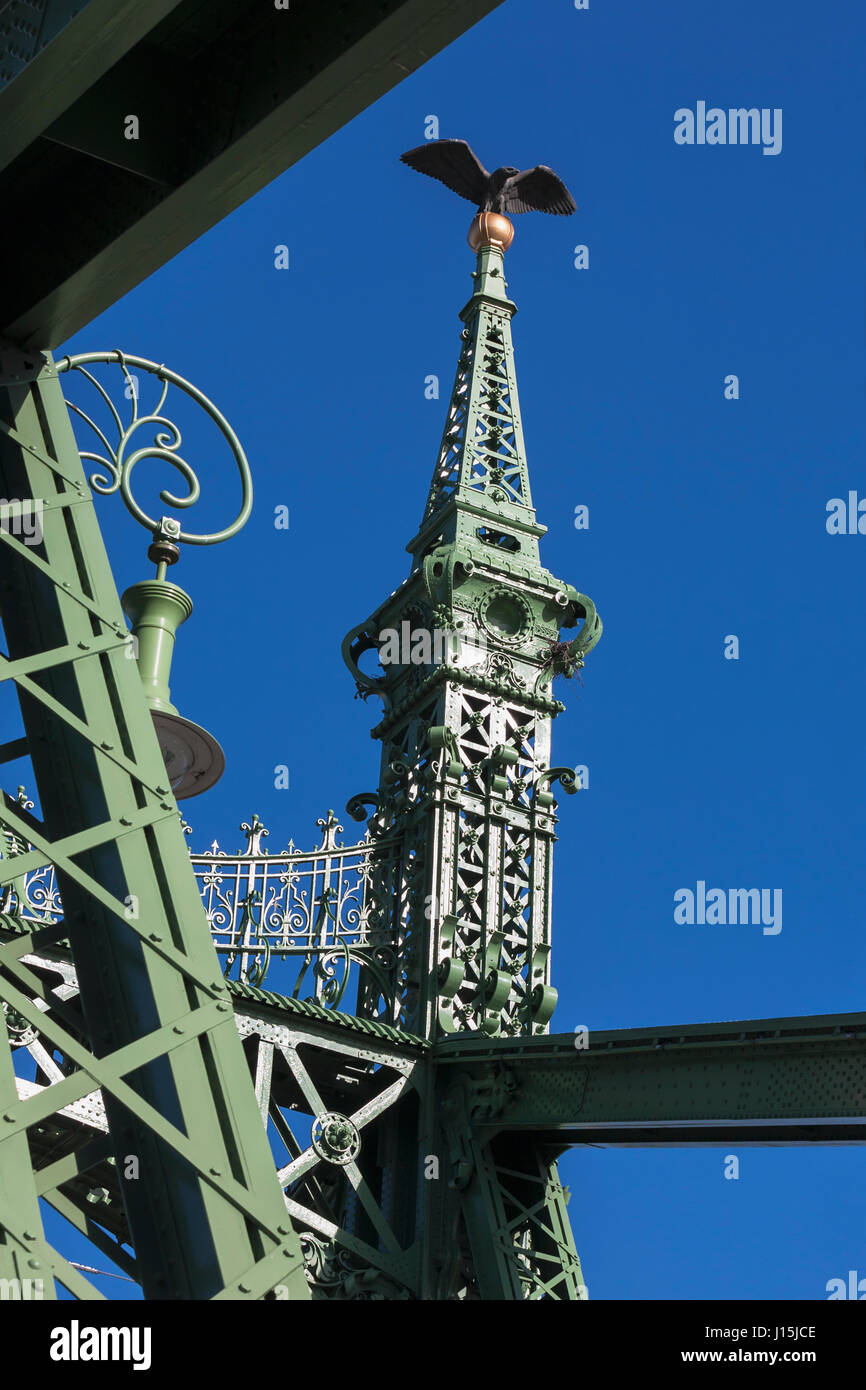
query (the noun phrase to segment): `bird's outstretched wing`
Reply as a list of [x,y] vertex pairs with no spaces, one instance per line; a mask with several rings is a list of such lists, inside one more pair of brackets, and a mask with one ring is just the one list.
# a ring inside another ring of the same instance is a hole
[[522,213],[531,210],[537,210],[549,213],[567,215],[576,211],[576,205],[570,193],[559,177],[548,166],[538,166],[524,171],[510,179],[503,193],[504,212]]
[[453,191],[477,205],[484,201],[487,189],[488,173],[465,141],[458,139],[443,139],[436,141],[430,141],[403,154],[400,160],[412,168],[439,180]]

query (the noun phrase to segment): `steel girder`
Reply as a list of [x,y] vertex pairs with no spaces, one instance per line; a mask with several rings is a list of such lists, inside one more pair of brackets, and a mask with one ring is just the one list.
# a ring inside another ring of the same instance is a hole
[[[866,1095],[863,1088],[866,1014],[594,1033],[586,1050],[577,1049],[572,1034],[511,1041],[462,1036],[432,1045],[394,1028],[235,983],[229,988],[263,1127],[269,1131],[286,1207],[298,1232],[314,1299],[579,1300],[587,1296],[555,1161],[566,1147],[608,1145],[830,1144],[864,1142]],[[61,1108],[58,1095],[52,1115],[28,1132],[37,1192],[137,1281],[142,1273],[123,1245],[133,1243],[100,1097],[94,1092]],[[50,1008],[76,1005],[76,984],[66,949],[56,944],[25,958]],[[51,1091],[64,1077],[38,1037],[17,1036],[39,1066],[38,1083],[18,1083],[19,1095]],[[317,1119],[337,1114],[357,1133],[358,1149],[346,1155],[312,1139]],[[23,940],[22,925],[5,919],[0,935]],[[296,1297],[283,1283],[276,1296]]]
[[[0,97],[0,204],[28,208],[28,217],[7,220],[7,253],[16,271],[5,286],[1,331],[20,344],[56,347],[496,7],[502,0],[296,0],[281,5],[250,0],[50,0],[41,19],[28,6],[24,31],[0,21]],[[129,138],[128,117],[138,118],[135,138]]]
[[866,1143],[866,1014],[856,1013],[644,1029],[601,1031],[591,1034],[584,1049],[579,1035],[561,1034],[509,1043],[466,1038],[436,1049],[439,1067],[469,1079],[484,1097],[494,1075],[502,1101],[495,1116],[475,1116],[484,1133],[528,1131],[542,1142],[561,1147],[583,1143],[615,1145]]
[[788,1145],[866,1143],[866,1013],[598,1032],[584,1049],[581,1037],[567,1034],[511,1041],[464,1037],[441,1042],[435,1053],[441,1119],[454,1187],[459,1190],[476,1296],[486,1299],[576,1299],[587,1297],[554,1160],[564,1149],[585,1144],[611,1146]]
[[[65,1074],[55,1085],[6,1105],[0,1124],[0,1165],[22,1183],[21,1142],[29,1130],[101,1088],[113,1158],[123,1176],[123,1199],[145,1295],[166,1298],[211,1298],[231,1287],[233,1297],[261,1297],[278,1282],[306,1297],[300,1248],[286,1218],[228,1001],[141,684],[89,491],[55,370],[49,359],[18,354],[6,349],[0,396],[0,488],[5,499],[37,499],[42,507],[41,541],[28,546],[9,529],[0,530],[0,606],[9,654],[0,658],[0,676],[14,681],[41,803],[42,821],[5,795],[2,821],[33,848],[0,866],[0,886],[39,864],[54,863],[64,906],[64,925],[15,935],[0,950],[0,993],[6,1012],[43,1034],[64,1059]],[[0,1262],[14,1274],[23,1250],[32,1251],[75,1293],[85,1282],[49,1249],[31,1217],[37,1186],[4,1193]],[[80,990],[81,1009],[48,994],[46,984],[22,959],[56,944],[60,936],[68,938]],[[21,755],[21,739],[1,751],[4,758]]]
[[[424,1259],[423,1224],[417,1219],[423,1191],[406,1203],[402,1169],[415,1163],[419,1142],[419,1117],[431,1114],[429,1047],[409,1034],[247,987],[231,985],[237,1029],[247,1061],[246,1087],[257,1103],[256,1129],[271,1136],[277,1190],[282,1187],[285,1214],[297,1231],[312,1296],[319,1298],[411,1298],[423,1295]],[[32,1165],[34,1190],[137,1282],[143,1282],[143,1265],[123,1247],[136,1244],[126,1213],[121,1171],[112,1152],[106,1108],[98,1089],[64,1105],[67,1054],[51,1048],[53,1015],[61,1007],[85,1026],[66,944],[53,943],[40,955],[31,950],[19,957],[38,983],[44,1011],[29,1028],[15,1012],[13,1046],[35,1062],[36,1080],[13,1079],[20,1101],[41,1100],[46,1119],[28,1129],[29,1150],[17,1155],[19,1172],[29,1178]],[[0,917],[0,939],[26,950],[35,943],[19,922]],[[337,1121],[352,1137],[347,1150],[330,1140],[328,1121]],[[297,1285],[278,1279],[271,1290],[279,1300],[299,1298]],[[232,1285],[214,1297],[237,1298]],[[100,1295],[79,1291],[80,1298]]]

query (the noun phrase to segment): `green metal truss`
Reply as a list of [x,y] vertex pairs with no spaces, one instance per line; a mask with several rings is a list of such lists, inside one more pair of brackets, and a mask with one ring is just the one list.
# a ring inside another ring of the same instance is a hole
[[[29,546],[9,529],[0,530],[2,614],[9,654],[0,658],[0,676],[15,683],[41,805],[41,822],[6,796],[2,822],[33,848],[0,869],[0,884],[11,883],[35,865],[54,864],[64,907],[63,929],[31,930],[0,947],[0,999],[62,1054],[67,1075],[43,1094],[7,1103],[0,1120],[0,1166],[25,1185],[4,1195],[0,1268],[14,1278],[24,1250],[77,1294],[84,1283],[45,1243],[34,1209],[36,1188],[19,1161],[27,1130],[99,1086],[104,1100],[112,1155],[123,1182],[123,1197],[144,1294],[166,1298],[259,1297],[279,1283],[306,1296],[300,1249],[285,1212],[254,1102],[225,984],[217,963],[136,663],[128,659],[129,639],[54,364],[46,357],[28,357],[8,347],[0,387],[0,489],[5,499],[39,499],[42,507],[42,544]],[[80,1012],[54,1001],[47,1015],[45,985],[21,957],[45,948],[60,935],[68,940],[80,990]]]
[[[343,644],[361,695],[382,698],[380,785],[351,799],[347,810],[367,824],[363,841],[343,848],[329,811],[317,851],[265,855],[261,821],[251,816],[245,852],[189,856],[137,676],[96,520],[51,362],[5,353],[0,478],[7,497],[45,497],[44,546],[32,548],[5,534],[0,545],[0,605],[9,648],[2,672],[17,685],[43,820],[36,822],[22,796],[3,800],[7,861],[0,866],[0,991],[10,1046],[36,1061],[37,1082],[24,1084],[0,1052],[0,1272],[22,1280],[46,1268],[79,1298],[100,1295],[43,1237],[37,1201],[42,1197],[154,1297],[581,1301],[587,1295],[556,1160],[577,1145],[834,1144],[866,1141],[866,1014],[551,1035],[556,996],[550,973],[554,785],[577,791],[576,774],[552,763],[553,678],[574,675],[602,632],[593,602],[542,567],[522,432],[501,248],[480,246],[444,434],[407,579]],[[28,878],[53,863],[63,915],[28,911]],[[277,921],[293,921],[292,883],[303,883],[306,929],[267,926],[260,905],[280,893]],[[138,1186],[123,1176],[129,1154],[143,1155]],[[209,907],[216,882],[229,922]],[[142,908],[132,921],[123,910],[133,894]],[[293,955],[299,968],[294,985],[284,983]]]

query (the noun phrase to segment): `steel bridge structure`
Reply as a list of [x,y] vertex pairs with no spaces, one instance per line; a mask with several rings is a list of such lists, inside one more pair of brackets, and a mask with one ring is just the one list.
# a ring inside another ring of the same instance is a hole
[[[43,1282],[45,1296],[104,1297],[43,1223],[49,1207],[155,1300],[583,1300],[587,1293],[556,1161],[572,1145],[849,1144],[866,1142],[866,1013],[611,1030],[583,1038],[556,1032],[550,927],[558,794],[579,792],[578,777],[552,759],[552,722],[564,709],[553,684],[578,672],[603,633],[594,601],[543,567],[521,420],[506,279],[507,219],[487,214],[469,229],[475,263],[442,439],[403,582],[345,636],[342,653],[361,697],[375,703],[380,776],[345,807],[360,829],[353,843],[332,810],[321,817],[316,849],[266,848],[267,828],[251,814],[242,851],[191,850],[178,801],[217,773],[218,751],[170,705],[167,664],[190,600],[166,575],[183,547],[228,539],[247,517],[252,496],[242,446],[214,405],[172,371],[116,351],[54,357],[63,338],[492,6],[331,5],[344,27],[319,25],[300,56],[273,36],[284,16],[249,5],[53,3],[6,5],[3,192],[17,202],[85,185],[94,212],[62,257],[32,253],[8,295],[0,356],[0,495],[22,515],[38,513],[38,534],[0,526],[0,677],[14,688],[21,720],[0,748],[3,764],[29,758],[33,782],[1,793],[0,819],[0,1279]],[[215,420],[241,469],[244,503],[224,532],[196,536],[175,516],[148,516],[134,498],[130,473],[142,455],[175,465],[189,495],[160,494],[170,511],[190,505],[199,484],[162,405],[172,385]],[[105,136],[105,112],[158,68],[177,101],[195,67],[194,107],[207,111],[207,82],[234,81],[237,96],[222,124],[203,121],[182,150],[155,138],[133,156]],[[98,519],[99,495],[114,491],[151,534],[156,577],[118,595]],[[131,362],[158,385],[158,405],[125,423],[99,372],[129,372]],[[118,429],[94,454],[81,435],[94,421],[75,392],[94,386]],[[254,53],[273,78],[267,103],[242,77]]]

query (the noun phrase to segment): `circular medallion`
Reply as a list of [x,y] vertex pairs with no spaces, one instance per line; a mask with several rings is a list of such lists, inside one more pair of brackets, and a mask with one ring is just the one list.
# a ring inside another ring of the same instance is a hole
[[532,629],[532,614],[529,606],[524,599],[511,591],[503,589],[493,589],[482,599],[479,609],[479,617],[486,629],[500,641],[509,644],[517,644],[524,640]]
[[356,1125],[348,1118],[336,1112],[326,1112],[316,1118],[313,1123],[311,1133],[312,1147],[319,1157],[330,1163],[345,1166],[354,1161],[360,1151],[361,1137]]

